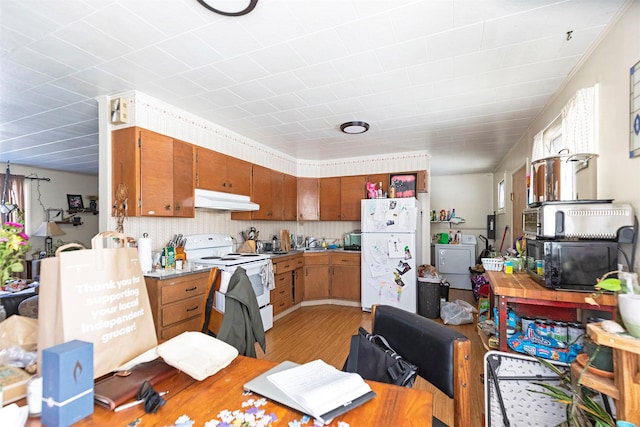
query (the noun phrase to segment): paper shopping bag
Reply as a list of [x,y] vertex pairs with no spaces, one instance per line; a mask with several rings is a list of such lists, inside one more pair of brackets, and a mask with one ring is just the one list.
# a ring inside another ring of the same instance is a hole
[[[56,256],[42,261],[39,307],[39,355],[44,348],[74,339],[92,342],[94,346],[94,377],[99,377],[116,369],[123,364],[151,348],[157,346],[156,334],[145,283],[139,262],[137,250],[126,245],[127,238],[122,234],[111,232],[103,232],[92,238],[92,249],[56,252]],[[118,247],[104,247],[104,237],[116,237],[122,244]]]

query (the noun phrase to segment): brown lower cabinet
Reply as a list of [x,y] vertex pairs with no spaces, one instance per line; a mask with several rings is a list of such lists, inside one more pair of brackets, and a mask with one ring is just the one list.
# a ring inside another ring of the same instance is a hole
[[304,300],[325,299],[332,298],[360,302],[360,253],[328,252],[326,253],[306,253],[304,257],[305,264],[304,269]]
[[158,340],[163,341],[174,337],[186,331],[201,331],[206,299],[205,295],[209,271],[201,273],[189,274],[173,278],[163,279],[145,277],[145,281]]
[[289,308],[294,304],[294,296],[296,293],[296,285],[300,285],[296,279],[302,269],[304,263],[304,259],[302,253],[288,255],[272,259],[275,283],[275,289],[271,290],[270,297],[274,316],[279,314]]

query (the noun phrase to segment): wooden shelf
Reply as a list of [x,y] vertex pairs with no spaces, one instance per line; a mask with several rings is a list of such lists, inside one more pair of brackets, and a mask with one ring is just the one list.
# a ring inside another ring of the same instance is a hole
[[55,221],[56,224],[69,225],[78,226],[83,224],[83,222],[64,221],[63,221]]
[[579,363],[574,361],[571,365],[571,370],[573,378],[579,378],[582,373],[580,384],[597,391],[605,394],[617,400],[620,399],[620,393],[616,386],[613,379],[600,376],[588,371],[582,372],[584,368]]
[[97,215],[99,212],[96,210],[91,209],[87,208],[82,208],[84,209],[70,209],[66,211],[70,214],[89,213],[94,214],[92,215]]
[[[625,335],[615,334],[604,331],[598,323],[588,323],[585,331],[595,343],[613,348],[614,374],[614,379],[598,376],[588,371],[583,373],[580,379],[581,384],[610,396],[615,400],[618,419],[628,421],[636,424],[640,423],[640,339]],[[571,366],[573,378],[579,378],[583,368],[575,362]]]

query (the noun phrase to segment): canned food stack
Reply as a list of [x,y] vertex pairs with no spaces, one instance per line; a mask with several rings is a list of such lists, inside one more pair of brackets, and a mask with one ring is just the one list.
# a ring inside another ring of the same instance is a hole
[[[512,310],[508,309],[506,331],[508,344],[511,349],[518,352],[547,359],[568,363],[572,362],[583,349],[583,339],[586,330],[581,323],[560,321],[543,318],[537,318],[525,316],[521,317],[516,315]],[[494,318],[498,320],[497,311],[494,307]]]

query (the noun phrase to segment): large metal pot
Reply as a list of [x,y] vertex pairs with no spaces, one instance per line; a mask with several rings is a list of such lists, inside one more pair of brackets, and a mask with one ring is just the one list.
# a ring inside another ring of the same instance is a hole
[[587,153],[574,154],[562,153],[563,150],[557,155],[537,160],[532,162],[532,185],[530,203],[538,202],[553,201],[597,200],[597,154]]

